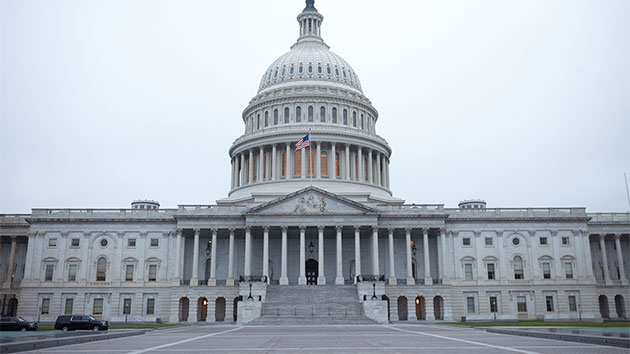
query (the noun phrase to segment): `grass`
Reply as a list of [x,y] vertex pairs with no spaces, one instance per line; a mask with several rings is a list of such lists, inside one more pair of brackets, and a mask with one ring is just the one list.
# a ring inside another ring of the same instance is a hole
[[523,321],[509,322],[476,323],[472,322],[442,322],[441,324],[458,325],[462,326],[477,327],[512,326],[552,327],[626,327],[630,326],[630,321],[613,321],[601,323],[595,322],[584,322],[546,321],[524,320]]
[[[138,325],[130,324],[124,325],[113,325],[108,328],[113,329],[150,329],[181,326],[184,324],[136,324]],[[41,331],[47,331],[54,330],[54,326],[40,326],[39,329]]]

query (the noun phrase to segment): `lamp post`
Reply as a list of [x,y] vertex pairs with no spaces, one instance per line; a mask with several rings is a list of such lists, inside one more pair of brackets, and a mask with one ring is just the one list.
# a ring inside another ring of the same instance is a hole
[[376,284],[375,283],[371,284],[373,285],[373,295],[371,299],[373,300],[377,300],[378,299],[375,293],[375,288]]

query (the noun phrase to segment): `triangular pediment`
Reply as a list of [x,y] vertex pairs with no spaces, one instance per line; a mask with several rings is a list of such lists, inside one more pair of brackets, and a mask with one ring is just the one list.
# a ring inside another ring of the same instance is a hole
[[370,215],[379,214],[378,210],[362,204],[315,187],[310,186],[306,188],[252,208],[244,214],[253,215],[330,215],[337,214]]

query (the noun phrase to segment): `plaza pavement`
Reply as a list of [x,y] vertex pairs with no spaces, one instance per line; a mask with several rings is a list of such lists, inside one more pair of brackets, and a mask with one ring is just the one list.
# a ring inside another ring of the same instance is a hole
[[171,328],[151,331],[143,335],[32,351],[24,353],[84,353],[88,354],[127,353],[131,354],[152,353],[290,353],[325,353],[329,354],[346,353],[470,353],[474,354],[515,353],[568,353],[572,354],[611,353],[630,353],[629,349],[527,337],[488,333],[484,330],[439,325],[393,324],[395,325],[339,326],[256,326],[200,325]]

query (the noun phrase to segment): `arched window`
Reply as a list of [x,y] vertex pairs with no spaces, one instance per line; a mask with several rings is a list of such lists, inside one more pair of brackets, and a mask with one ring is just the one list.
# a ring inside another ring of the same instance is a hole
[[521,257],[519,256],[515,256],[513,260],[514,274],[514,278],[517,279],[524,279],[523,265],[523,261]]
[[297,107],[296,108],[296,122],[301,122],[301,107],[299,106]]
[[356,111],[353,111],[352,123],[353,127],[357,128],[357,115]]
[[275,109],[274,112],[274,119],[273,124],[276,125],[279,123],[279,114],[278,109]]
[[283,66],[281,76],[284,77],[286,72],[286,68],[287,67]]
[[290,116],[289,118],[290,112],[290,110],[287,106],[284,111],[284,122],[285,124],[289,123],[289,122]]
[[364,116],[365,115],[361,114],[360,119],[360,129],[364,130]]
[[107,260],[105,257],[101,257],[97,260],[96,273],[96,281],[106,281],[107,264]]
[[346,109],[344,109],[343,112],[343,123],[344,125],[348,125],[348,113]]
[[301,176],[301,162],[302,152],[306,151],[304,149],[299,152],[296,151],[294,155],[294,171],[293,175],[294,177],[298,177]]
[[330,75],[331,75],[331,70],[330,66],[327,66],[327,74]]
[[283,151],[282,154],[282,177],[286,177],[287,170],[286,169],[286,164],[287,158],[286,151]]
[[337,123],[337,108],[333,107],[332,110],[332,123]]
[[308,69],[308,73],[311,74],[313,73],[313,67],[312,63],[309,63]]
[[294,69],[294,65],[292,64],[290,68],[290,75],[293,75],[295,70]]
[[335,154],[335,175],[336,177],[340,177],[340,170],[339,166],[340,160],[340,154],[341,153],[337,152]]
[[266,110],[265,115],[264,126],[267,127],[269,126],[269,112],[267,111]]
[[326,109],[323,105],[321,108],[320,106],[320,121],[322,122],[326,122]]
[[303,64],[300,64],[298,71],[300,75],[301,74],[302,74],[304,70],[303,68]]
[[257,129],[260,129],[261,127],[261,117],[259,113],[257,116]]
[[321,170],[321,175],[324,176],[328,176],[328,155],[326,151],[323,151],[321,154],[320,162]]
[[318,64],[318,70],[317,68],[318,74],[322,74],[323,71],[322,68],[321,64]]
[[308,109],[308,122],[313,122],[313,114],[314,116],[313,110],[313,106],[309,106]]
[[305,148],[304,150],[301,151],[306,151],[307,159],[306,164],[307,164],[306,169],[307,169],[307,173],[306,177],[310,177],[313,175],[314,167],[315,169],[314,162],[314,153],[310,148],[307,152]]

